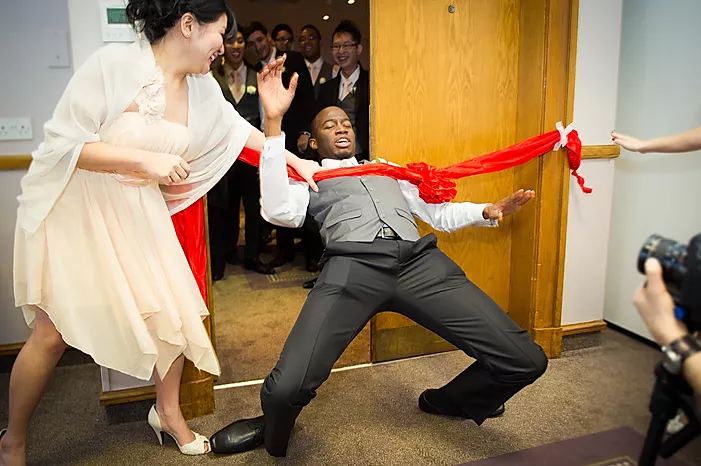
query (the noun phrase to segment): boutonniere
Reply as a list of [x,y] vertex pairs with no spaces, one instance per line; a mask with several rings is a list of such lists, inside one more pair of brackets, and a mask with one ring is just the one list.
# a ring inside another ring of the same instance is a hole
[[353,95],[356,93],[357,87],[355,86],[353,86],[350,91],[350,94]]
[[246,90],[247,94],[254,95],[257,93],[257,89],[255,86],[251,85],[250,85],[246,87]]
[[319,79],[319,83],[322,84],[323,84],[327,81],[326,80],[324,77],[320,77]]

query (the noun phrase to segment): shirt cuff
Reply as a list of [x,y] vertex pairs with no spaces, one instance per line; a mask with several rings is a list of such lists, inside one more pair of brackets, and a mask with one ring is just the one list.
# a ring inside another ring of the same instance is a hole
[[284,154],[285,150],[285,135],[284,131],[281,135],[272,137],[266,137],[261,157],[268,158],[272,158],[277,156],[277,154]]
[[479,212],[479,219],[475,226],[496,227],[500,225],[498,219],[483,219],[483,213],[485,208],[494,204],[488,203],[478,204]]

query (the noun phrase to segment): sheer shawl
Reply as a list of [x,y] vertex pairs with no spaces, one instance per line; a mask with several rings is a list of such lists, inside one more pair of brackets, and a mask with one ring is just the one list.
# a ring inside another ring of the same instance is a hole
[[[18,222],[27,236],[34,233],[47,216],[67,185],[75,169],[84,144],[100,141],[100,131],[126,110],[142,89],[158,71],[151,46],[146,40],[141,39],[129,44],[111,44],[96,51],[74,74],[57,105],[52,118],[44,125],[44,141],[32,155],[32,162],[21,183],[22,191],[19,197]],[[184,159],[191,165],[191,175],[179,185],[161,187],[171,214],[181,211],[201,197],[219,181],[232,165],[243,148],[253,128],[224,98],[220,88],[212,76],[208,74],[187,76],[189,96],[188,123],[191,143]]]

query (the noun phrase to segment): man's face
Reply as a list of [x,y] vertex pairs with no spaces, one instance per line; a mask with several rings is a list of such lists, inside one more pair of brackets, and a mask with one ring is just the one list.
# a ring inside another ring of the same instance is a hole
[[267,36],[260,31],[256,31],[251,33],[247,39],[247,45],[250,49],[254,51],[260,60],[267,60],[271,54],[272,50]]
[[281,51],[286,52],[291,51],[293,37],[291,33],[285,30],[280,30],[277,34],[275,38],[273,38],[276,48]]
[[313,122],[314,135],[309,142],[311,148],[317,151],[321,159],[327,158],[341,160],[353,157],[355,154],[355,142],[356,136],[351,122],[347,114],[340,107],[327,107],[316,116]]
[[334,35],[332,45],[332,52],[335,62],[342,68],[346,69],[357,66],[358,56],[362,51],[362,46],[356,43],[350,33],[339,33]]
[[315,29],[311,28],[306,28],[301,31],[299,39],[300,49],[305,58],[310,61],[316,61],[320,55],[320,39]]

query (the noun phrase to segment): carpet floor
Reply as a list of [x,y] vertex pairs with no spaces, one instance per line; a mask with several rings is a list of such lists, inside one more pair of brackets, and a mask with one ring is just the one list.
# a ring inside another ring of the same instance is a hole
[[[569,345],[562,358],[551,361],[547,371],[541,379],[518,394],[509,402],[504,417],[488,420],[479,428],[473,422],[424,414],[417,408],[417,397],[426,387],[438,387],[449,380],[472,361],[464,354],[453,352],[334,373],[318,392],[318,397],[300,414],[286,459],[274,459],[261,449],[229,457],[184,457],[171,441],[161,448],[146,421],[149,403],[135,403],[104,409],[97,405],[100,383],[98,367],[92,364],[59,367],[47,393],[37,410],[31,426],[29,445],[29,465],[71,465],[89,466],[156,465],[276,465],[455,465],[625,426],[643,434],[649,421],[648,403],[653,381],[653,368],[660,355],[652,349],[614,331],[604,331],[594,346]],[[190,422],[192,428],[208,436],[235,419],[259,414],[259,385],[216,391],[216,413]],[[697,440],[678,453],[679,459],[691,465],[701,464],[701,441]],[[0,427],[7,422],[8,373],[0,375]]]
[[[220,359],[222,374],[216,383],[221,384],[264,379],[277,362],[287,336],[292,328],[310,290],[301,288],[302,283],[313,276],[302,268],[305,259],[298,253],[296,264],[283,266],[275,276],[283,280],[270,282],[270,286],[264,286],[268,276],[247,271],[238,265],[228,265],[225,278],[213,284],[214,309],[212,313],[214,321],[216,351]],[[345,351],[335,367],[342,367],[370,362],[370,329],[368,324]]]

